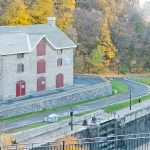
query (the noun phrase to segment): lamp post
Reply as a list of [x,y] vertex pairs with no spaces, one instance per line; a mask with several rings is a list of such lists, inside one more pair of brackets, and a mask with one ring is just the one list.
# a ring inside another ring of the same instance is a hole
[[71,126],[71,130],[73,130],[73,109],[71,107],[70,116],[71,120],[70,124]]
[[131,101],[132,97],[131,92],[131,88],[130,91],[130,111],[132,109],[131,106],[132,105]]

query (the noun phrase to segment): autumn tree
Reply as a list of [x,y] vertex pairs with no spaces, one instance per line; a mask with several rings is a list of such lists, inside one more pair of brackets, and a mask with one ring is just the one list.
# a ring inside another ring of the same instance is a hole
[[133,3],[128,3],[128,1],[123,1],[121,2],[117,2],[118,5],[120,5],[120,3],[122,3],[121,5],[123,6],[121,10],[118,14],[118,18],[117,19],[111,26],[111,34],[113,43],[114,43],[118,50],[118,53],[117,58],[119,61],[120,72],[122,73],[131,72],[137,72],[135,73],[141,72],[143,66],[142,65],[144,61],[143,62],[144,59],[142,57],[143,55],[146,51],[146,45],[147,44],[143,45],[143,40],[142,40],[145,27],[141,12],[135,7],[133,1],[131,2]]
[[60,29],[65,30],[72,25],[73,21],[73,12],[75,9],[76,0],[54,0],[54,2],[55,14],[57,18],[57,25],[58,25]]
[[56,146],[60,146],[62,143],[63,142],[64,142],[65,145],[64,150],[86,150],[85,146],[84,148],[79,146],[80,142],[81,144],[80,140],[78,140],[75,136],[71,135],[69,136],[67,136],[64,138],[63,139],[64,140],[62,141],[62,139],[58,141],[53,144]]
[[25,5],[23,1],[21,0],[16,0],[12,1],[6,8],[6,11],[4,13],[1,17],[1,22],[2,20],[3,25],[25,25],[30,24],[30,18]]
[[53,6],[53,1],[51,0],[35,0],[32,5],[29,6],[31,7],[28,7],[30,13],[31,21],[33,24],[38,24],[47,23],[47,17],[55,15],[52,13],[54,13]]
[[[1,134],[0,137],[0,142],[3,148],[1,149],[9,150],[11,146],[12,149],[13,143],[16,143],[16,139],[10,135],[8,134]],[[19,144],[17,146],[17,150],[22,150],[23,149],[23,145]],[[16,146],[15,147],[16,149]]]
[[102,24],[100,28],[101,34],[97,39],[99,43],[101,53],[103,53],[103,57],[104,57],[102,64],[101,63],[100,67],[109,67],[111,62],[112,62],[115,57],[115,52],[116,54],[117,50],[114,44],[113,44],[110,32],[110,24],[117,19],[116,10],[115,12],[117,5],[115,0],[99,0],[99,4],[101,9],[103,13],[103,15]]
[[78,0],[76,5],[78,6],[74,12],[74,19],[73,28],[74,26],[77,32],[77,43],[78,47],[77,48],[74,52],[75,60],[74,58],[75,66],[75,71],[81,73],[91,73],[91,70],[93,70],[93,62],[90,62],[90,56],[94,50],[97,46],[97,43],[96,38],[100,33],[100,32],[99,28],[101,23],[102,15],[101,11],[99,9],[98,4],[96,0],[88,0],[84,1],[82,0]]

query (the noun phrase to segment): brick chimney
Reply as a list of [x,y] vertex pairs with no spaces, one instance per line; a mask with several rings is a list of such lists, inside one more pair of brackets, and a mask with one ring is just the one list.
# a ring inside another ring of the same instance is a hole
[[49,25],[53,26],[54,28],[56,25],[56,17],[48,17],[47,20]]

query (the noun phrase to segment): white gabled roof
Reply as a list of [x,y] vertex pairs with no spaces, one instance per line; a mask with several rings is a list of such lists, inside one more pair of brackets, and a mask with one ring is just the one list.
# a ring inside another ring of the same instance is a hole
[[0,54],[2,55],[6,55],[18,53],[24,53],[31,52],[31,46],[30,42],[29,37],[26,33],[10,33],[6,34],[0,34]]
[[46,35],[44,34],[29,34],[29,38],[31,47],[32,50],[43,38],[46,38]]
[[38,43],[41,39],[45,38],[50,45],[51,45],[53,49],[61,49],[72,48],[76,48],[76,44],[60,30],[56,27],[54,27],[49,24],[39,24],[37,25],[16,26],[0,26],[0,55],[4,55],[20,53],[24,53],[31,52],[32,50]]

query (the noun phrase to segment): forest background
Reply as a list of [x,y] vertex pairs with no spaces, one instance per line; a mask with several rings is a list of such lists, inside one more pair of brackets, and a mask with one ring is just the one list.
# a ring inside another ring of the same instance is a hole
[[74,69],[76,73],[110,74],[111,73],[119,74],[132,73],[141,73],[150,72],[150,23],[147,22],[143,16],[143,13],[139,7],[135,0],[1,0],[0,5],[0,25],[17,25],[40,24],[47,23],[47,17],[52,16],[56,16],[56,22],[59,28],[65,32],[78,46],[74,53]]

